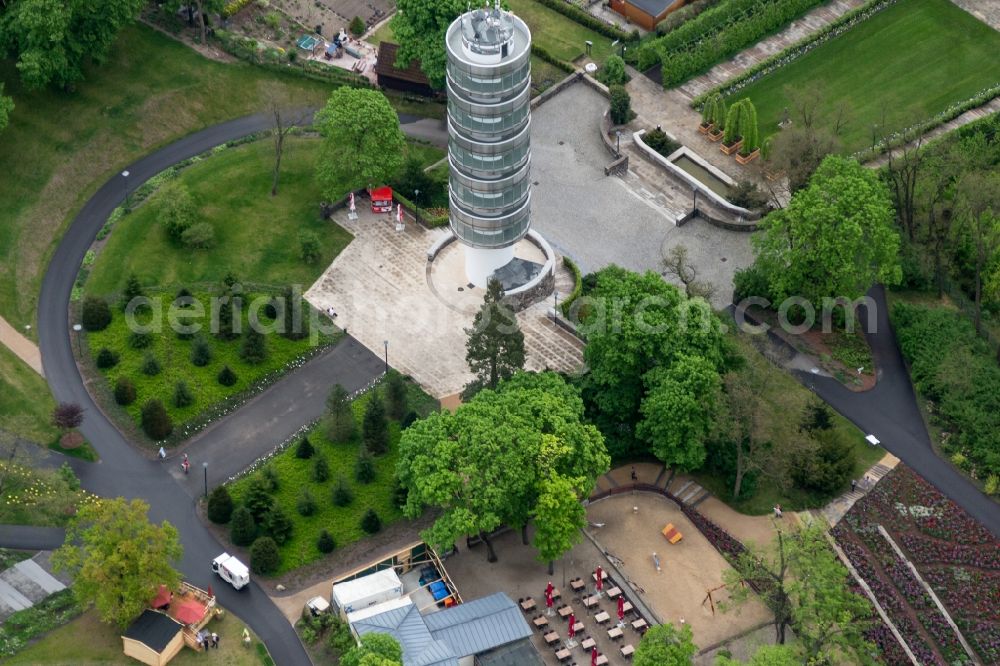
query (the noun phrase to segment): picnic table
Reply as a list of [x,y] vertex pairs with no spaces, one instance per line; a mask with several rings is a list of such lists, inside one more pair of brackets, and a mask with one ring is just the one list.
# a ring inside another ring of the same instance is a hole
[[634,652],[634,648],[632,644],[628,644],[622,646],[620,650],[623,657],[627,657],[631,656]]
[[607,611],[602,611],[595,616],[595,621],[599,624],[609,621],[610,617]]
[[596,645],[596,641],[592,637],[588,637],[580,643],[583,650],[591,650]]
[[622,594],[622,590],[617,586],[615,586],[608,589],[607,592],[609,599],[614,599]]
[[627,601],[626,600],[623,604],[623,613],[627,613],[633,610],[633,606],[631,602]]
[[584,631],[584,624],[582,621],[578,621],[573,625],[573,629],[574,633],[580,633]]
[[571,588],[575,591],[579,591],[585,587],[585,583],[582,578],[577,578],[577,579],[570,581]]
[[536,604],[533,598],[530,597],[523,600],[520,604],[523,611],[528,611],[532,610],[536,608]]
[[533,620],[534,627],[540,628],[544,627],[548,625],[548,619],[543,616],[539,616]]
[[607,656],[603,654],[599,654],[597,658],[596,663],[598,666],[603,666],[609,663],[608,660]]
[[570,658],[571,654],[570,650],[566,648],[556,651],[555,654],[556,658],[560,661],[564,661]]
[[632,628],[637,631],[641,630],[647,627],[648,625],[645,619],[639,618],[631,623]]
[[585,607],[589,608],[595,606],[600,602],[596,596],[589,596],[583,600]]
[[569,616],[573,612],[572,607],[568,605],[564,605],[558,609],[559,616],[564,618]]
[[545,643],[551,645],[559,640],[559,634],[555,631],[551,631],[543,636]]
[[608,635],[610,639],[615,640],[619,639],[623,637],[623,630],[619,627],[615,626],[608,630]]

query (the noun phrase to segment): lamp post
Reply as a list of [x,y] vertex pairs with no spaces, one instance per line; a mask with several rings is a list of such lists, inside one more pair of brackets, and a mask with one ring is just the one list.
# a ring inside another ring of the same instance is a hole
[[415,188],[414,193],[415,193],[414,198],[414,203],[416,220],[416,224],[419,225],[420,222],[419,217],[419,200],[420,190]]
[[208,486],[207,477],[208,463],[203,461],[204,481],[204,493],[206,500],[208,497]]
[[123,170],[121,174],[124,180],[125,198],[125,211],[130,213],[130,210],[128,180],[127,180],[130,174],[128,170]]
[[389,341],[384,339],[385,359],[385,372],[387,375],[389,370],[388,357],[388,347]]
[[696,185],[693,189],[693,205],[692,214],[697,214],[697,200],[699,189]]
[[616,130],[616,157],[620,157],[620,144],[621,130]]
[[621,45],[621,56],[623,60],[624,58],[625,53],[626,49],[626,46],[623,41],[623,43]]
[[554,298],[553,320],[554,324],[557,320],[558,310],[558,291],[554,290],[553,294]]
[[72,326],[73,330],[76,334],[78,356],[82,356],[82,352],[80,339],[80,335],[82,328],[81,324],[77,323]]

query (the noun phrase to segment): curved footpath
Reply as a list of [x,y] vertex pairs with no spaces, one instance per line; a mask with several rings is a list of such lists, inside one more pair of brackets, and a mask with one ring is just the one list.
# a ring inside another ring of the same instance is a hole
[[[256,583],[238,592],[218,581],[211,572],[210,561],[223,549],[196,516],[197,483],[184,487],[157,461],[147,459],[134,449],[94,403],[84,385],[73,356],[69,334],[68,306],[71,292],[82,258],[113,209],[125,199],[122,178],[116,174],[89,199],[67,230],[52,257],[42,285],[38,309],[38,332],[45,373],[57,401],[78,403],[86,409],[86,420],[80,429],[101,456],[100,463],[75,465],[84,488],[99,495],[146,499],[152,521],[169,520],[179,531],[185,554],[179,567],[186,579],[199,586],[213,585],[221,604],[236,613],[263,639],[278,665],[310,664],[307,654],[290,624]],[[126,167],[129,171],[132,189],[175,163],[251,133],[268,130],[272,122],[265,113],[232,120],[195,133],[170,144]],[[447,137],[439,122],[401,115],[403,129],[408,135],[441,144]],[[232,426],[257,410],[241,409],[201,437],[205,442],[229,430],[246,433],[248,429]],[[357,380],[374,378],[383,369],[375,364],[360,361],[353,371]],[[288,402],[288,396],[296,387],[280,381],[257,400],[274,400],[277,392]],[[299,424],[276,424],[295,431],[316,408],[313,399]],[[347,338],[337,346],[353,347],[357,342]],[[243,465],[249,464],[256,456],[243,459]],[[254,431],[258,440],[264,439],[259,429]],[[318,360],[330,358],[332,354],[324,354]],[[0,531],[0,539],[9,535]]]
[[[878,375],[876,387],[864,392],[852,392],[833,378],[817,376],[804,371],[793,371],[799,380],[826,402],[868,434],[872,434],[880,440],[882,446],[930,482],[1000,539],[1000,507],[947,462],[940,459],[933,449],[906,366],[892,328],[884,289],[880,284],[867,293],[876,303],[875,331],[866,331]],[[867,324],[867,312],[861,312],[861,321]]]

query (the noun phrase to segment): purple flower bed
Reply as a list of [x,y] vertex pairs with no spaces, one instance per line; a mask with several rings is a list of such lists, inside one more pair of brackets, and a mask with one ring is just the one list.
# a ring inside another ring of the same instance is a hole
[[[968,663],[968,657],[954,632],[922,586],[875,528],[880,525],[886,529],[939,597],[969,642],[985,663],[1000,663],[1000,542],[959,507],[910,469],[900,465],[883,479],[868,495],[856,503],[832,533],[906,639],[921,663],[942,663]],[[926,640],[927,645],[913,645]]]

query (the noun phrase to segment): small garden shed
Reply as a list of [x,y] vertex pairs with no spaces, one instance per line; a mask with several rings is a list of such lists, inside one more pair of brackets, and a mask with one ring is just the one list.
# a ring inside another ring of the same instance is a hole
[[183,625],[162,612],[146,609],[126,630],[122,637],[124,654],[150,666],[165,666],[184,646]]

